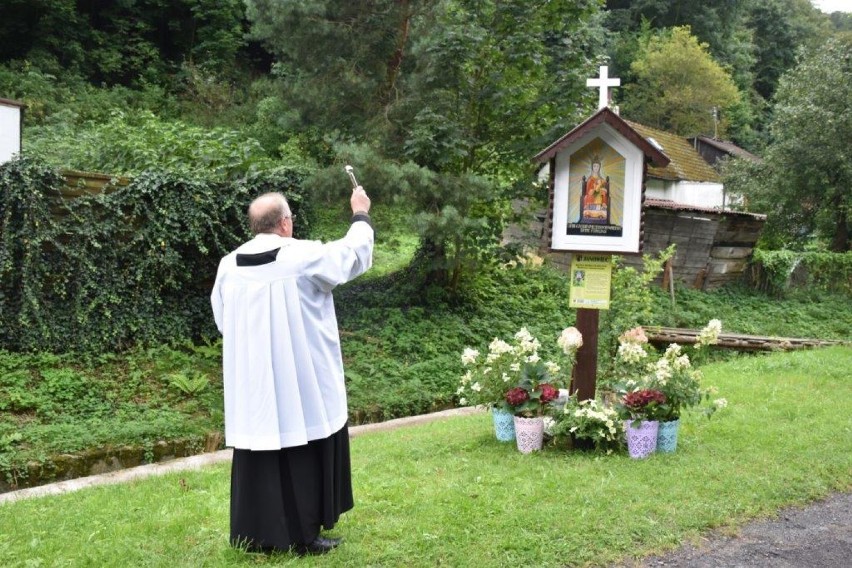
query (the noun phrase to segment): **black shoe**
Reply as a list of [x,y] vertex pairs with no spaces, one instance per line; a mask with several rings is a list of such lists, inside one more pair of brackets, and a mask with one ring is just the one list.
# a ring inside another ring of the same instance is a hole
[[338,538],[327,538],[318,536],[310,543],[295,546],[295,553],[301,556],[310,555],[317,555],[326,554],[341,544],[342,539]]

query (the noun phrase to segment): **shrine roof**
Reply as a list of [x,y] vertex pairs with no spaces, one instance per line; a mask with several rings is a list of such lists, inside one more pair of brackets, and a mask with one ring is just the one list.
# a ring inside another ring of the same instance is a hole
[[648,160],[657,167],[664,168],[669,161],[669,157],[663,152],[654,147],[642,134],[634,129],[631,124],[620,117],[607,107],[601,109],[596,113],[533,157],[534,162],[545,162],[555,156],[559,151],[568,146],[581,137],[590,129],[606,123],[643,152]]
[[26,107],[26,104],[22,102],[10,99],[0,98],[0,105],[17,107],[22,108]]

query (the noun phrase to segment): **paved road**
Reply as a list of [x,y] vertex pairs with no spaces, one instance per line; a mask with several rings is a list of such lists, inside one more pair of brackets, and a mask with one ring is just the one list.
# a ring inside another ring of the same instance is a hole
[[742,526],[735,538],[718,534],[708,535],[699,546],[686,546],[670,554],[645,558],[640,562],[618,565],[623,567],[642,568],[670,567],[699,568],[769,567],[774,568],[843,568],[852,567],[852,493],[840,493],[803,508],[791,508],[782,510],[776,519],[752,523]]

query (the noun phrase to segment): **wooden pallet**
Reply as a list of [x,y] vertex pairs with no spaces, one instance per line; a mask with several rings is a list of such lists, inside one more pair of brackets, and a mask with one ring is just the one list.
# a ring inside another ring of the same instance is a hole
[[[721,333],[717,346],[739,350],[750,351],[794,350],[824,346],[845,344],[850,345],[848,341],[759,336],[728,333]],[[643,327],[650,343],[657,345],[673,343],[684,344],[695,344],[701,331],[699,330],[653,326]]]

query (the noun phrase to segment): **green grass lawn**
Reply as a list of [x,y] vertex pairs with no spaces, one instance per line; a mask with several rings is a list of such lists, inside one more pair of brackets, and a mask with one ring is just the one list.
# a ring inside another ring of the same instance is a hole
[[833,348],[745,358],[705,366],[705,382],[718,386],[731,405],[708,420],[693,414],[684,418],[677,453],[636,461],[625,455],[566,452],[553,448],[528,456],[494,439],[488,414],[475,415],[359,436],[352,441],[355,509],[344,516],[333,534],[345,537],[346,544],[326,557],[301,559],[285,555],[266,556],[242,553],[227,546],[229,467],[222,465],[119,485],[93,488],[66,495],[36,498],[0,505],[0,553],[4,566],[222,566],[257,565],[392,566],[534,566],[601,565],[676,548],[711,528],[726,527],[732,532],[746,520],[772,515],[777,509],[852,488],[852,347]]

